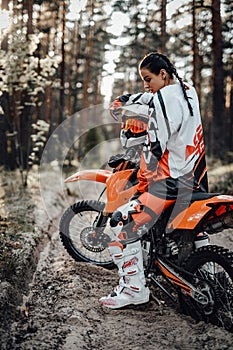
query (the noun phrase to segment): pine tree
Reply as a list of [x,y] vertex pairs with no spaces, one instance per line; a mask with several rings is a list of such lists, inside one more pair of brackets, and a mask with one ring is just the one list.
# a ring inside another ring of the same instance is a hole
[[226,140],[223,136],[226,132],[226,123],[224,107],[224,91],[223,56],[223,51],[222,28],[221,14],[220,7],[220,0],[212,0],[212,28],[213,32],[212,36],[213,64],[213,135],[212,152],[213,156],[222,159],[224,159],[226,155]]

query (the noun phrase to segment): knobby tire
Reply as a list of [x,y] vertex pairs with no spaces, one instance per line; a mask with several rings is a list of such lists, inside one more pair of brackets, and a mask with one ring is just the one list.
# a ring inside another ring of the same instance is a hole
[[233,333],[233,253],[223,247],[212,245],[208,245],[193,252],[183,265],[184,269],[195,275],[191,277],[187,275],[186,278],[197,287],[203,289],[203,293],[207,293],[210,297],[210,304],[204,307],[190,297],[186,296],[182,293],[180,295],[180,300],[181,310],[195,319],[204,321],[224,328]]
[[[85,201],[77,202],[68,208],[64,213],[60,221],[59,232],[62,243],[69,255],[76,261],[81,262],[79,261],[90,263],[107,268],[113,268],[114,264],[113,264],[112,260],[108,254],[107,248],[95,247],[89,246],[88,243],[82,244],[82,234],[85,239],[85,230],[94,230],[97,217],[101,214],[105,206],[104,202],[100,202],[92,200],[87,200]],[[102,258],[102,254],[106,255]]]

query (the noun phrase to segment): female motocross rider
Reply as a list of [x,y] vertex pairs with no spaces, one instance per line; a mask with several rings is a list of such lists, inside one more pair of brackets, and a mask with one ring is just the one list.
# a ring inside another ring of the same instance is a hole
[[119,271],[119,285],[108,295],[100,299],[100,303],[109,308],[116,309],[132,304],[140,304],[148,302],[150,293],[149,289],[146,285],[140,240],[139,228],[144,224],[155,223],[161,212],[177,201],[180,193],[191,193],[197,191],[208,191],[206,166],[202,124],[199,109],[199,103],[195,89],[180,78],[174,66],[166,56],[159,53],[150,53],[143,58],[139,65],[139,70],[146,92],[132,95],[123,95],[112,103],[113,113],[132,104],[147,105],[150,109],[146,140],[144,144],[138,174],[138,182],[137,191],[129,203],[122,206],[113,214],[110,222],[111,228],[115,236],[115,241],[111,242],[108,248],[111,256]]

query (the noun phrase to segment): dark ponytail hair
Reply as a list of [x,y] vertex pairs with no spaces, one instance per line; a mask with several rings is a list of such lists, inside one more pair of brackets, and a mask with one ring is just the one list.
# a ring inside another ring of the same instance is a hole
[[165,69],[168,74],[170,79],[174,79],[174,75],[178,80],[182,89],[184,97],[187,102],[188,106],[191,116],[193,116],[193,110],[188,98],[186,91],[186,87],[181,78],[178,74],[176,69],[174,66],[166,56],[162,54],[156,52],[152,52],[145,56],[139,64],[139,70],[144,68],[149,70],[153,74],[157,75],[159,74],[161,69]]

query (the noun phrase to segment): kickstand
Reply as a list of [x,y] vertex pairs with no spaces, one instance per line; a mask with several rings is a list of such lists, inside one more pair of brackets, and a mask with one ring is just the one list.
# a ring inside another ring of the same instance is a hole
[[154,294],[155,293],[151,293],[151,298],[160,306],[162,306],[165,302],[163,300],[159,300]]
[[163,315],[163,305],[166,303],[162,300],[159,300],[152,292],[151,295],[152,300],[153,300],[158,304],[159,308],[160,315]]

